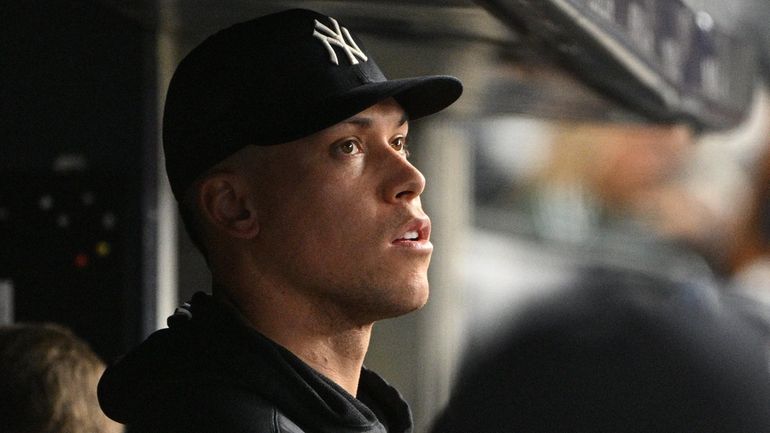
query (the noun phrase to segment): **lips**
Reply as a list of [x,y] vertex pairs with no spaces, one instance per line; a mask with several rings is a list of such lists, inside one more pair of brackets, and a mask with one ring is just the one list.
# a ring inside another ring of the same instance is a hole
[[424,244],[429,244],[429,240],[431,227],[429,218],[415,218],[408,222],[400,231],[400,236],[392,241],[395,244],[407,244],[411,243]]

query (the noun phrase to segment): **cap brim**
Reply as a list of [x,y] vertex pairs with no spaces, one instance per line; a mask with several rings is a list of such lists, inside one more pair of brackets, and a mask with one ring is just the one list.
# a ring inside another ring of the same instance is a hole
[[[344,107],[348,101],[352,111],[348,117],[353,115],[389,97],[395,98],[404,109],[412,120],[420,118],[440,111],[452,104],[461,96],[463,88],[459,80],[450,76],[426,76],[420,77],[408,78],[365,84],[352,90],[346,94],[336,98],[339,105]],[[354,103],[357,99],[361,103]]]
[[[392,97],[402,106],[411,121],[439,112],[453,103],[461,96],[463,89],[461,82],[456,77],[446,76],[424,76],[369,83],[364,84],[341,94],[332,95],[314,104],[308,105],[301,119],[292,118],[289,124],[284,125],[286,131],[292,131],[256,144],[261,145],[279,144],[307,136],[327,128],[353,116],[386,99]],[[302,124],[304,128],[297,128],[297,124]]]

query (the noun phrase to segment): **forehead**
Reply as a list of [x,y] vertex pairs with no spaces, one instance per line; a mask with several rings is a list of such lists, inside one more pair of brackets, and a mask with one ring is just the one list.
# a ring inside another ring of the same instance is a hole
[[338,123],[318,132],[296,140],[280,144],[268,146],[247,146],[227,159],[250,169],[253,169],[255,163],[267,163],[271,165],[276,164],[280,159],[299,160],[303,154],[310,154],[321,145],[327,144],[345,134],[371,130],[372,131],[396,132],[404,134],[408,133],[408,115],[395,99],[389,98],[374,105]]
[[306,138],[312,138],[315,136],[322,136],[327,133],[336,131],[341,129],[358,128],[387,127],[399,127],[407,124],[408,120],[408,115],[396,100],[392,98],[388,98],[362,111],[361,112]]

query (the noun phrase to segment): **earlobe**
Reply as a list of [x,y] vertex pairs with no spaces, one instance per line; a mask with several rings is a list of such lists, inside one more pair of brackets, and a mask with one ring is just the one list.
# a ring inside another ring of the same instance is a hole
[[200,190],[200,205],[207,220],[219,230],[227,232],[231,236],[244,239],[252,238],[257,235],[259,228],[256,209],[252,199],[249,195],[247,186],[241,179],[234,175],[228,174],[219,174],[212,176],[201,183]]

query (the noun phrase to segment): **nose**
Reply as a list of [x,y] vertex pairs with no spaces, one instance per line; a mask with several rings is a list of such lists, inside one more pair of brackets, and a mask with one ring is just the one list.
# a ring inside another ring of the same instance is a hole
[[404,157],[394,152],[389,152],[388,159],[388,163],[384,165],[386,176],[386,180],[384,188],[384,197],[386,201],[391,203],[408,202],[413,200],[420,196],[424,190],[426,180],[422,173]]

